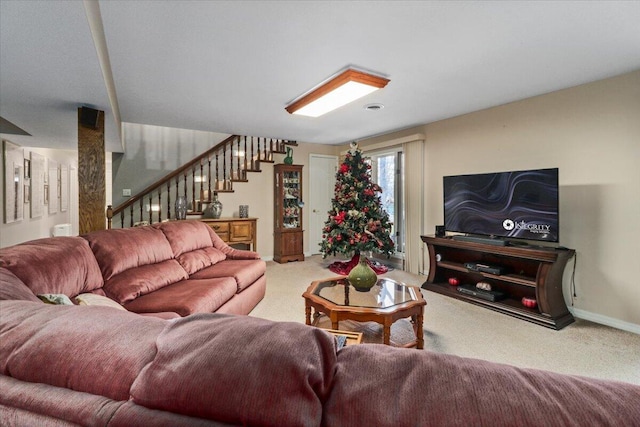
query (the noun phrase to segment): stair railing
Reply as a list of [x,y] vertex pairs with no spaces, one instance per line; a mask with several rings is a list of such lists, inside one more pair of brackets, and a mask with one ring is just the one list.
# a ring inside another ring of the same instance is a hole
[[[249,136],[232,135],[147,187],[115,208],[109,205],[106,212],[108,229],[112,228],[114,217],[120,216],[120,227],[124,228],[126,222],[131,227],[140,224],[150,224],[172,219],[172,204],[179,195],[191,201],[189,214],[201,214],[205,204],[210,203],[212,192],[234,192],[233,182],[248,182],[248,172],[260,172],[260,162],[273,162],[273,153],[286,154],[286,145],[298,145],[295,141]],[[163,200],[166,200],[166,210],[163,209]]]

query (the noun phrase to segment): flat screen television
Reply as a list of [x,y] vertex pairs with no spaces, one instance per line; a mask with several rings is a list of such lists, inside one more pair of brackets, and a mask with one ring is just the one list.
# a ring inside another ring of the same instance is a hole
[[499,238],[509,238],[551,242],[559,242],[559,197],[558,168],[488,173],[468,175],[448,176],[443,177],[444,213],[444,224],[447,231]]

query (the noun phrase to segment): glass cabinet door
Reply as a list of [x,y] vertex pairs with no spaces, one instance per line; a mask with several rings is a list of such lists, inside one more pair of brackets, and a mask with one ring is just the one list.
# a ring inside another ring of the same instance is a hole
[[274,262],[304,261],[303,222],[303,200],[302,165],[277,164],[273,167],[275,172],[274,235]]
[[282,204],[283,209],[282,216],[282,224],[283,228],[292,229],[301,227],[300,213],[301,209],[301,177],[300,171],[283,171],[282,178],[282,187],[283,191],[282,196],[283,197]]

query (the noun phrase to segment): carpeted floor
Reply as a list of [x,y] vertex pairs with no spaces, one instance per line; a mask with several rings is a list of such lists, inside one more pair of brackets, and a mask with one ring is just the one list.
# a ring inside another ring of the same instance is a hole
[[[542,369],[563,373],[617,380],[640,384],[640,335],[608,327],[580,319],[560,331],[552,330],[471,304],[422,290],[427,303],[425,308],[424,327],[425,350],[482,359],[524,367]],[[267,292],[263,301],[252,311],[251,315],[272,320],[305,323],[303,293],[312,281],[337,276],[326,268],[334,259],[313,256],[302,262],[279,264],[272,261],[267,263]],[[384,276],[412,285],[420,286],[426,278],[394,269]],[[392,330],[392,340],[402,341],[411,333],[409,321],[400,321]],[[365,333],[365,341],[376,342],[382,334],[375,323],[361,326]],[[328,320],[320,318],[321,327]]]

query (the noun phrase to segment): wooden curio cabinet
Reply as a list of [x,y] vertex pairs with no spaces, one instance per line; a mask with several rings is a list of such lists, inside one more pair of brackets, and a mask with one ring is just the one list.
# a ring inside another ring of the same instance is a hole
[[275,198],[274,209],[274,261],[281,263],[304,260],[303,245],[302,214],[302,165],[278,164],[274,166]]

